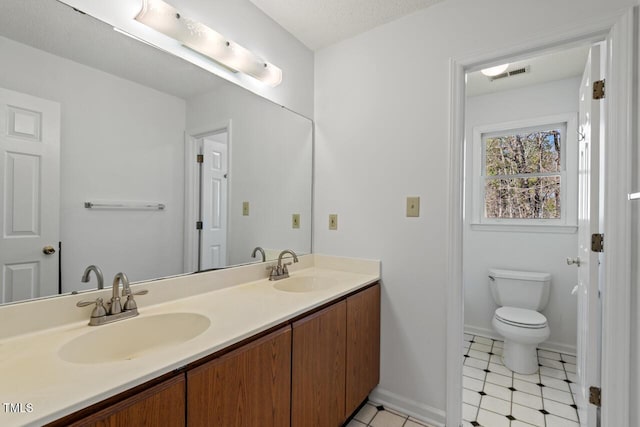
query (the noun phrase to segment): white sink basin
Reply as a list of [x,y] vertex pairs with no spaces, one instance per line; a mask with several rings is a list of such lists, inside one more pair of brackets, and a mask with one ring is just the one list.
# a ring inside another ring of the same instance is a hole
[[210,321],[208,317],[195,313],[168,313],[144,317],[136,317],[101,326],[92,327],[92,330],[70,341],[62,346],[59,351],[59,357],[68,362],[86,364],[110,362],[137,359],[160,349],[185,342],[199,335],[208,329],[210,325]]
[[292,277],[278,281],[274,286],[275,289],[287,292],[311,292],[329,289],[337,284],[336,280],[331,278],[310,276],[304,276],[300,277]]

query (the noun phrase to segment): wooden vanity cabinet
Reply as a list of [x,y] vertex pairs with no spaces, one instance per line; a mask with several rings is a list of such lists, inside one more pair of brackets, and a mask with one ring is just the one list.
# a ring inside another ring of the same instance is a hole
[[377,284],[347,298],[346,302],[347,320],[346,385],[346,414],[350,415],[354,412],[379,382],[380,350],[380,285]]
[[292,395],[291,422],[293,427],[335,427],[341,425],[345,418],[345,372],[346,350],[346,302],[342,301],[293,323],[292,370]]
[[380,285],[376,284],[320,311],[293,323],[292,370],[292,427],[339,427],[360,405],[379,382],[380,348]]
[[291,328],[288,326],[193,369],[187,371],[187,425],[193,427],[206,426],[287,427],[290,422],[291,350]]
[[92,414],[75,422],[56,424],[73,427],[110,427],[133,426],[148,426],[181,427],[185,426],[185,376],[181,374]]
[[174,372],[53,422],[49,426],[91,426],[120,427],[127,426],[198,427],[203,426],[290,427],[340,427],[366,398],[379,381],[380,343],[380,284],[375,284],[307,315],[283,323],[279,329],[253,340],[249,339],[235,349],[209,360],[203,359]]

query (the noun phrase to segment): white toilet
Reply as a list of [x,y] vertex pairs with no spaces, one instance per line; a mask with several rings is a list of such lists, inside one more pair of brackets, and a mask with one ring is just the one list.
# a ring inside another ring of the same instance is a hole
[[547,305],[549,299],[551,275],[546,273],[493,269],[489,269],[489,286],[495,302],[500,306],[495,312],[492,322],[495,331],[504,338],[503,360],[506,367],[515,372],[522,374],[531,374],[538,371],[537,346],[548,338],[551,333],[545,316],[539,312]]

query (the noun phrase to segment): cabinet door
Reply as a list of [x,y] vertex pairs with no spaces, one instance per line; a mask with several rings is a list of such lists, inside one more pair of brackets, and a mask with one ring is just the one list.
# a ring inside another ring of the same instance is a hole
[[82,426],[101,427],[156,426],[169,427],[181,427],[185,425],[185,379],[183,374],[152,387],[70,425],[76,427]]
[[347,341],[346,364],[346,414],[351,414],[361,404],[371,391],[379,382],[380,348],[380,284],[376,285],[347,298]]
[[342,301],[293,324],[292,401],[292,410],[291,417],[292,427],[339,427],[345,419],[345,360],[346,338],[346,302]]
[[192,370],[187,373],[187,418],[189,426],[204,426],[287,427],[290,423],[291,340],[291,328],[288,326]]

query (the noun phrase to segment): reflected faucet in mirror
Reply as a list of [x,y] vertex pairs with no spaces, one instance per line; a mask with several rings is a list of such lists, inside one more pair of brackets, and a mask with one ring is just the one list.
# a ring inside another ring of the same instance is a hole
[[261,252],[262,262],[266,262],[266,255],[264,249],[258,246],[259,247],[254,248],[254,249],[251,255],[252,258],[256,258],[257,252]]
[[80,282],[88,283],[90,274],[93,270],[97,280],[97,289],[100,290],[104,288],[104,281],[103,274],[100,268],[95,265],[90,265],[85,269]]

